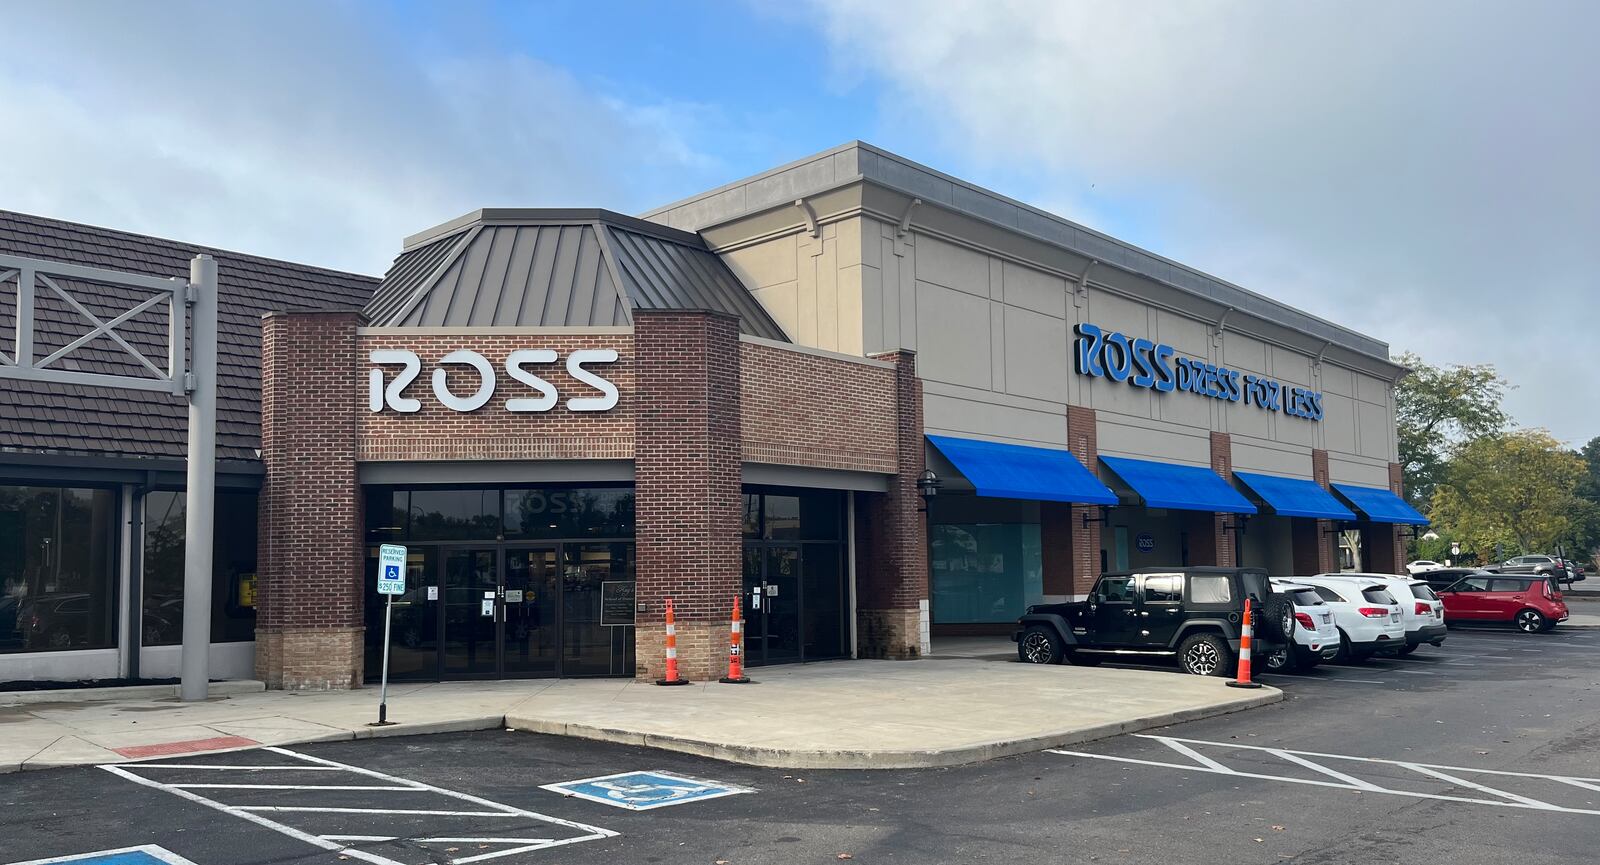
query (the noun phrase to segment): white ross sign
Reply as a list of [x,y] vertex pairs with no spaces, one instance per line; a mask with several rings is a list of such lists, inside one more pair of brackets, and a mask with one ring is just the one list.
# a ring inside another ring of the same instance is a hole
[[384,544],[379,547],[379,568],[377,586],[378,593],[385,595],[402,595],[406,592],[405,581],[407,547],[400,545]]
[[[431,382],[434,397],[445,407],[458,412],[474,411],[488,404],[497,390],[497,375],[494,366],[481,353],[467,349],[458,349],[443,356],[432,373]],[[400,349],[378,349],[368,355],[373,368],[369,370],[369,408],[373,413],[389,409],[403,413],[414,413],[421,409],[421,400],[403,396],[404,391],[419,377],[422,361],[415,351]],[[556,387],[526,368],[531,365],[556,363],[559,357],[556,351],[547,349],[522,349],[509,352],[504,362],[505,373],[538,395],[509,397],[503,401],[504,409],[513,412],[545,412],[554,408],[560,399]],[[610,410],[619,403],[619,391],[612,382],[587,369],[585,365],[611,364],[619,359],[614,349],[579,349],[568,354],[565,365],[568,375],[599,392],[598,396],[572,397],[566,400],[566,409],[575,412],[597,412]],[[460,396],[449,390],[445,364],[456,364],[472,368],[479,375],[479,388],[469,396]],[[386,384],[383,365],[402,365],[400,373]]]

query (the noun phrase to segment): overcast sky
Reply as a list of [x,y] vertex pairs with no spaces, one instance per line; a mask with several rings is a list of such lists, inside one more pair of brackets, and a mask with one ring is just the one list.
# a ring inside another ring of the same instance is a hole
[[1443,363],[1494,362],[1516,387],[1507,401],[1516,418],[1578,444],[1600,433],[1600,387],[1593,373],[1600,287],[1599,2],[1090,2],[814,0],[797,4],[665,3],[95,3],[0,0],[10,35],[0,59],[0,207],[379,275],[408,234],[482,206],[601,206],[634,213],[857,137],[1029,202]]

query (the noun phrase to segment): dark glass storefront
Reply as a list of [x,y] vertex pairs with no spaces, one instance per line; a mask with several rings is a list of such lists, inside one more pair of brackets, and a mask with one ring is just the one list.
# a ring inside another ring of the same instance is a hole
[[746,662],[756,665],[849,657],[849,602],[845,563],[845,500],[843,492],[747,487],[744,494],[744,593]]
[[[238,492],[217,490],[214,503],[212,613],[210,630],[212,643],[254,641],[257,532],[257,491]],[[143,588],[140,644],[145,647],[181,645],[182,633],[186,523],[186,494],[182,491],[155,490],[144,494],[142,581]]]
[[114,648],[117,643],[117,544],[118,494],[114,489],[0,485],[0,653]]
[[390,650],[390,678],[419,680],[556,676],[631,676],[634,671],[633,585],[635,577],[633,489],[626,487],[550,487],[528,488],[368,488],[366,496],[366,673],[373,680],[380,671],[384,607],[376,595],[377,545],[387,542],[408,546],[407,594],[395,597]]

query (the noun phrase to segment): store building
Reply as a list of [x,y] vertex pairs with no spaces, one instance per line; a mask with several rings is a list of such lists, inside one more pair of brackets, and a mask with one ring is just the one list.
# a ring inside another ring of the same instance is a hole
[[[270,264],[221,252],[224,299],[237,294],[240,386],[233,473],[258,516],[251,582],[229,576],[253,601],[253,673],[277,688],[353,687],[373,678],[382,643],[374,557],[381,542],[408,546],[409,594],[397,599],[390,649],[392,677],[660,676],[666,599],[673,599],[685,672],[695,679],[721,674],[733,599],[745,605],[749,661],[757,664],[853,657],[918,658],[940,634],[1000,632],[1031,602],[1081,596],[1102,570],[1168,564],[1259,564],[1281,574],[1334,570],[1341,533],[1364,569],[1399,569],[1406,525],[1422,519],[1399,499],[1392,386],[1402,374],[1383,343],[864,144],[852,143],[634,218],[599,210],[482,210],[408,238],[382,282],[272,262],[273,291],[229,268]],[[163,554],[147,528],[175,477],[97,475],[81,489],[104,489],[106,580],[98,643],[127,650],[157,616],[139,580]],[[72,481],[35,468],[57,441],[47,422],[29,438],[2,441],[9,479]],[[172,459],[173,453],[118,454],[115,434],[82,452],[100,460]],[[36,220],[41,233],[89,230]],[[24,603],[37,577],[12,578]],[[28,552],[10,570],[38,572]]]

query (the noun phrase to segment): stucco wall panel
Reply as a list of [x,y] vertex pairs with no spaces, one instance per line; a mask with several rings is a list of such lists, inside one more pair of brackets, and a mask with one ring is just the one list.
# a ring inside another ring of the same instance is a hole
[[1210,467],[1210,442],[1207,434],[1196,434],[1193,430],[1162,425],[1140,425],[1118,422],[1118,418],[1097,411],[1097,435],[1100,454],[1190,464]]
[[1003,351],[1007,393],[1065,403],[1067,399],[1067,372],[1070,368],[1068,327],[1066,320],[1011,306],[1004,306],[1003,313],[1005,323]]
[[915,259],[915,275],[917,280],[988,298],[990,288],[989,257],[981,253],[924,235],[918,235]]
[[1064,318],[1067,313],[1067,299],[1068,287],[1065,279],[1010,262],[1003,262],[1004,301],[1008,304],[1058,318]]
[[1290,477],[1312,479],[1312,460],[1309,448],[1288,448],[1269,441],[1251,440],[1234,433],[1231,437],[1233,469]]
[[918,354],[918,369],[924,378],[986,389],[993,387],[991,333],[989,325],[989,301],[954,289],[918,280],[917,286],[916,323],[922,349]]

